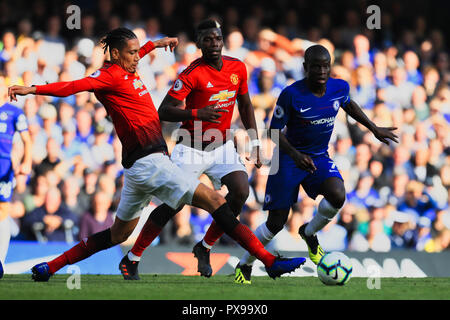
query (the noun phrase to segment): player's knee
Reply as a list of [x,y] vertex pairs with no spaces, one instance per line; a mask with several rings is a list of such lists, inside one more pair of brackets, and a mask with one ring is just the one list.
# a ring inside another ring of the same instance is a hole
[[289,209],[286,214],[284,211],[276,212],[269,212],[269,216],[266,225],[270,232],[274,235],[275,235],[281,231],[286,223],[289,212]]
[[209,203],[210,205],[213,209],[214,210],[218,208],[223,205],[226,201],[225,198],[221,196],[218,192],[213,191],[209,193],[208,199],[209,197]]
[[344,204],[346,199],[345,192],[340,192],[342,193],[337,193],[328,199],[327,199],[330,204],[335,208],[337,209],[341,209],[342,208]]
[[346,198],[346,192],[344,187],[343,184],[342,185],[338,185],[334,186],[331,190],[327,190],[327,192],[323,194],[325,198],[328,202],[332,206],[337,209],[338,209],[342,208],[345,202]]
[[241,186],[236,189],[237,190],[230,191],[230,197],[231,201],[235,203],[236,206],[242,207],[245,203],[249,195],[249,191],[248,187],[242,186]]

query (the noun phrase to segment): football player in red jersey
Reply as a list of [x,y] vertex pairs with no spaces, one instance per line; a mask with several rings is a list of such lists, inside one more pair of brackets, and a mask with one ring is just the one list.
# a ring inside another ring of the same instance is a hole
[[235,240],[265,264],[268,274],[273,278],[294,270],[304,263],[305,258],[294,258],[290,259],[278,258],[267,252],[251,231],[237,220],[223,197],[196,180],[186,176],[180,168],[171,162],[167,154],[167,147],[162,135],[159,118],[149,93],[136,72],[138,62],[141,57],[156,47],[174,48],[179,41],[175,38],[164,38],[154,42],[149,42],[140,49],[138,39],[131,30],[124,28],[111,30],[102,41],[105,51],[109,49],[112,60],[90,76],[76,81],[62,82],[33,87],[13,86],[9,88],[9,95],[12,100],[16,99],[16,95],[37,94],[60,96],[67,96],[83,91],[93,91],[97,98],[105,107],[112,119],[115,128],[123,147],[122,163],[124,167],[124,182],[114,224],[110,228],[92,235],[84,239],[76,245],[53,260],[35,265],[32,269],[32,278],[36,281],[48,281],[53,274],[64,266],[78,262],[101,250],[107,249],[126,240],[137,224],[142,209],[154,195],[174,209],[185,204],[191,204],[208,211],[222,228]]
[[[249,188],[247,171],[236,151],[232,137],[229,133],[233,111],[237,100],[239,113],[243,124],[251,136],[252,154],[257,168],[261,167],[259,156],[259,143],[253,107],[249,96],[247,84],[247,71],[244,63],[237,59],[221,55],[224,44],[221,28],[217,21],[210,19],[202,22],[197,28],[197,46],[202,50],[202,57],[192,62],[180,75],[164,99],[158,111],[161,120],[173,122],[182,121],[181,133],[171,155],[172,161],[180,167],[185,174],[191,173],[196,179],[203,173],[209,177],[216,189],[220,189],[222,185],[226,185],[228,190],[226,200],[236,217],[239,214],[248,196]],[[203,239],[194,246],[193,252],[198,261],[198,270],[202,276],[210,277],[212,273],[209,257],[211,247],[225,232],[213,221]],[[134,246],[121,262],[121,266],[125,266],[130,275],[130,268],[135,275],[124,276],[125,280],[138,277],[137,263],[130,267],[131,261],[139,261],[143,252],[155,237],[145,225]],[[157,223],[161,228],[179,210],[174,210],[166,204],[162,204],[152,212],[147,224]],[[181,108],[184,100],[186,104],[185,108]]]

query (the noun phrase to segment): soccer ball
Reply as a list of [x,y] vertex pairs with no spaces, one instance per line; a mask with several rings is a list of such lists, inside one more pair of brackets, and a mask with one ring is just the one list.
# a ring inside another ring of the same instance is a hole
[[352,273],[352,265],[350,259],[346,255],[341,252],[329,252],[324,255],[319,262],[317,266],[317,271],[319,279],[326,285],[343,285],[349,281]]

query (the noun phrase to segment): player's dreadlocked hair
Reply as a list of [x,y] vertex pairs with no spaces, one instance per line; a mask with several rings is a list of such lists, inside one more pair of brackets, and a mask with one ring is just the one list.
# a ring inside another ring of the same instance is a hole
[[126,41],[132,39],[136,39],[137,37],[135,33],[129,29],[121,27],[122,28],[117,28],[107,33],[100,41],[105,54],[108,50],[110,50],[116,47],[119,51],[120,50],[126,45]]

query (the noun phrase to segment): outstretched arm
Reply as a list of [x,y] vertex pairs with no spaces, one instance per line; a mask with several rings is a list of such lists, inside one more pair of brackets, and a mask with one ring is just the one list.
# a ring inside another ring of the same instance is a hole
[[114,85],[113,77],[105,70],[97,70],[95,73],[88,77],[74,81],[62,82],[57,82],[44,85],[39,85],[28,87],[15,85],[8,88],[8,94],[11,100],[17,101],[16,95],[26,95],[30,94],[43,95],[48,95],[60,97],[66,97],[82,91],[91,91],[112,88]]
[[150,41],[149,41],[139,49],[139,57],[142,58],[147,54],[156,48],[164,48],[167,52],[167,48],[169,48],[172,53],[174,49],[178,44],[178,40],[176,37],[170,38],[172,37],[165,37],[154,42]]
[[398,136],[391,132],[397,129],[396,127],[379,127],[368,118],[355,101],[351,100],[346,105],[342,107],[346,113],[352,117],[355,120],[363,125],[373,133],[378,140],[388,145],[389,145],[389,140],[393,141],[398,143]]

